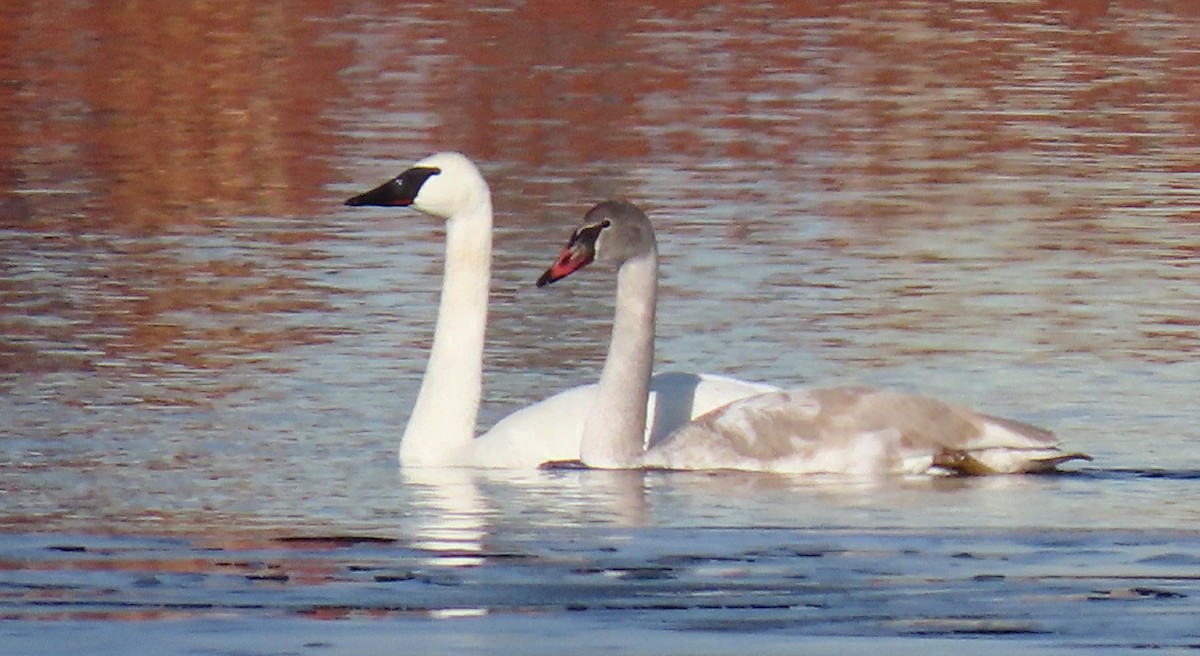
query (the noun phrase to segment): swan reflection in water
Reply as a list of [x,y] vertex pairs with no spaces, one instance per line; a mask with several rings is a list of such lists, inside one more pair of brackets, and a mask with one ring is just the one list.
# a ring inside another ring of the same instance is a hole
[[[535,536],[546,527],[591,526],[643,527],[648,521],[646,497],[646,473],[638,470],[545,472],[520,472],[444,467],[402,469],[401,480],[410,493],[405,522],[409,545],[424,554],[422,564],[440,567],[469,567],[481,565],[499,549],[508,552],[511,546],[497,547],[494,538],[497,534],[512,535],[514,530],[530,531]],[[510,530],[498,530],[507,523]]]
[[479,489],[471,470],[459,468],[413,468],[402,470],[402,481],[413,494],[408,517],[412,521],[410,547],[429,554],[422,563],[446,567],[468,567],[483,564],[483,545],[494,513]]

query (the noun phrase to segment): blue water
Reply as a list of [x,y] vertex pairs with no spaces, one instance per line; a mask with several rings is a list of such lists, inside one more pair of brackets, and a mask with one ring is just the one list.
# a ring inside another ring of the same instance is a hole
[[[811,15],[793,5],[718,6],[693,11],[646,3],[619,11],[570,3],[473,11],[454,3],[364,7],[340,16],[318,3],[236,5],[212,16],[183,5],[160,16],[7,9],[0,71],[15,91],[0,113],[0,417],[0,637],[7,653],[329,654],[412,653],[874,653],[885,650],[1089,653],[1195,649],[1200,465],[1194,393],[1200,388],[1196,143],[1196,17],[1181,9],[997,4],[929,8],[903,2],[833,7]],[[498,211],[481,429],[521,405],[597,377],[611,314],[613,273],[599,268],[543,291],[532,287],[586,207],[607,196],[627,196],[651,212],[663,257],[657,353],[660,368],[718,372],[780,384],[872,384],[918,391],[1047,427],[1096,459],[1051,477],[853,480],[732,474],[556,472],[398,472],[397,441],[421,378],[436,308],[442,241],[435,223],[411,211],[344,208],[341,201],[443,147],[464,150],[482,166]],[[177,68],[159,56],[163,35],[180,42]]]

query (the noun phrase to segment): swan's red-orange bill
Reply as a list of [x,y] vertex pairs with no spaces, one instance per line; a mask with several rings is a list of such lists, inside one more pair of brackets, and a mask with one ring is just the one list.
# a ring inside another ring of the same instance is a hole
[[555,263],[543,273],[536,283],[537,287],[541,287],[559,280],[584,267],[594,260],[594,249],[589,243],[579,242],[568,246],[563,249]]

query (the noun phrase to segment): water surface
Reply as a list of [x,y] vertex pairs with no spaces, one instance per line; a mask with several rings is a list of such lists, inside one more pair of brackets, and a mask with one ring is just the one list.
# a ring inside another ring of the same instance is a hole
[[[1195,424],[1200,267],[1197,262],[1200,16],[1181,5],[1046,1],[933,5],[905,2],[686,7],[665,3],[512,3],[485,10],[463,3],[272,3],[146,7],[16,5],[0,10],[0,599],[5,637],[27,653],[57,653],[79,643],[122,654],[140,637],[175,635],[182,653],[383,652],[420,634],[427,651],[554,650],[566,641],[690,653],[787,650],[801,639],[830,652],[911,647],[957,654],[964,639],[1015,651],[1194,647],[1200,461]],[[856,481],[720,474],[457,473],[405,478],[396,469],[397,440],[419,383],[434,318],[442,242],[436,223],[411,211],[348,209],[340,202],[437,149],[460,149],[478,162],[493,188],[498,224],[481,429],[519,406],[597,376],[611,316],[612,274],[599,269],[544,291],[532,287],[586,207],[608,196],[629,197],[652,213],[664,262],[657,351],[660,369],[710,371],[781,384],[877,384],[919,391],[1053,428],[1067,445],[1097,458],[1066,476],[1013,479]]]

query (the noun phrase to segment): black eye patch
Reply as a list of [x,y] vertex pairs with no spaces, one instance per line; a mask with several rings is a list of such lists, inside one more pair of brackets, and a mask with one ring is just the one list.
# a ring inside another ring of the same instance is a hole
[[441,169],[436,167],[411,167],[395,178],[403,187],[412,187],[414,197],[423,184],[431,177],[441,173]]
[[568,247],[574,247],[581,243],[585,244],[590,247],[595,245],[600,233],[611,224],[607,219],[600,223],[581,227],[576,230],[569,241]]

